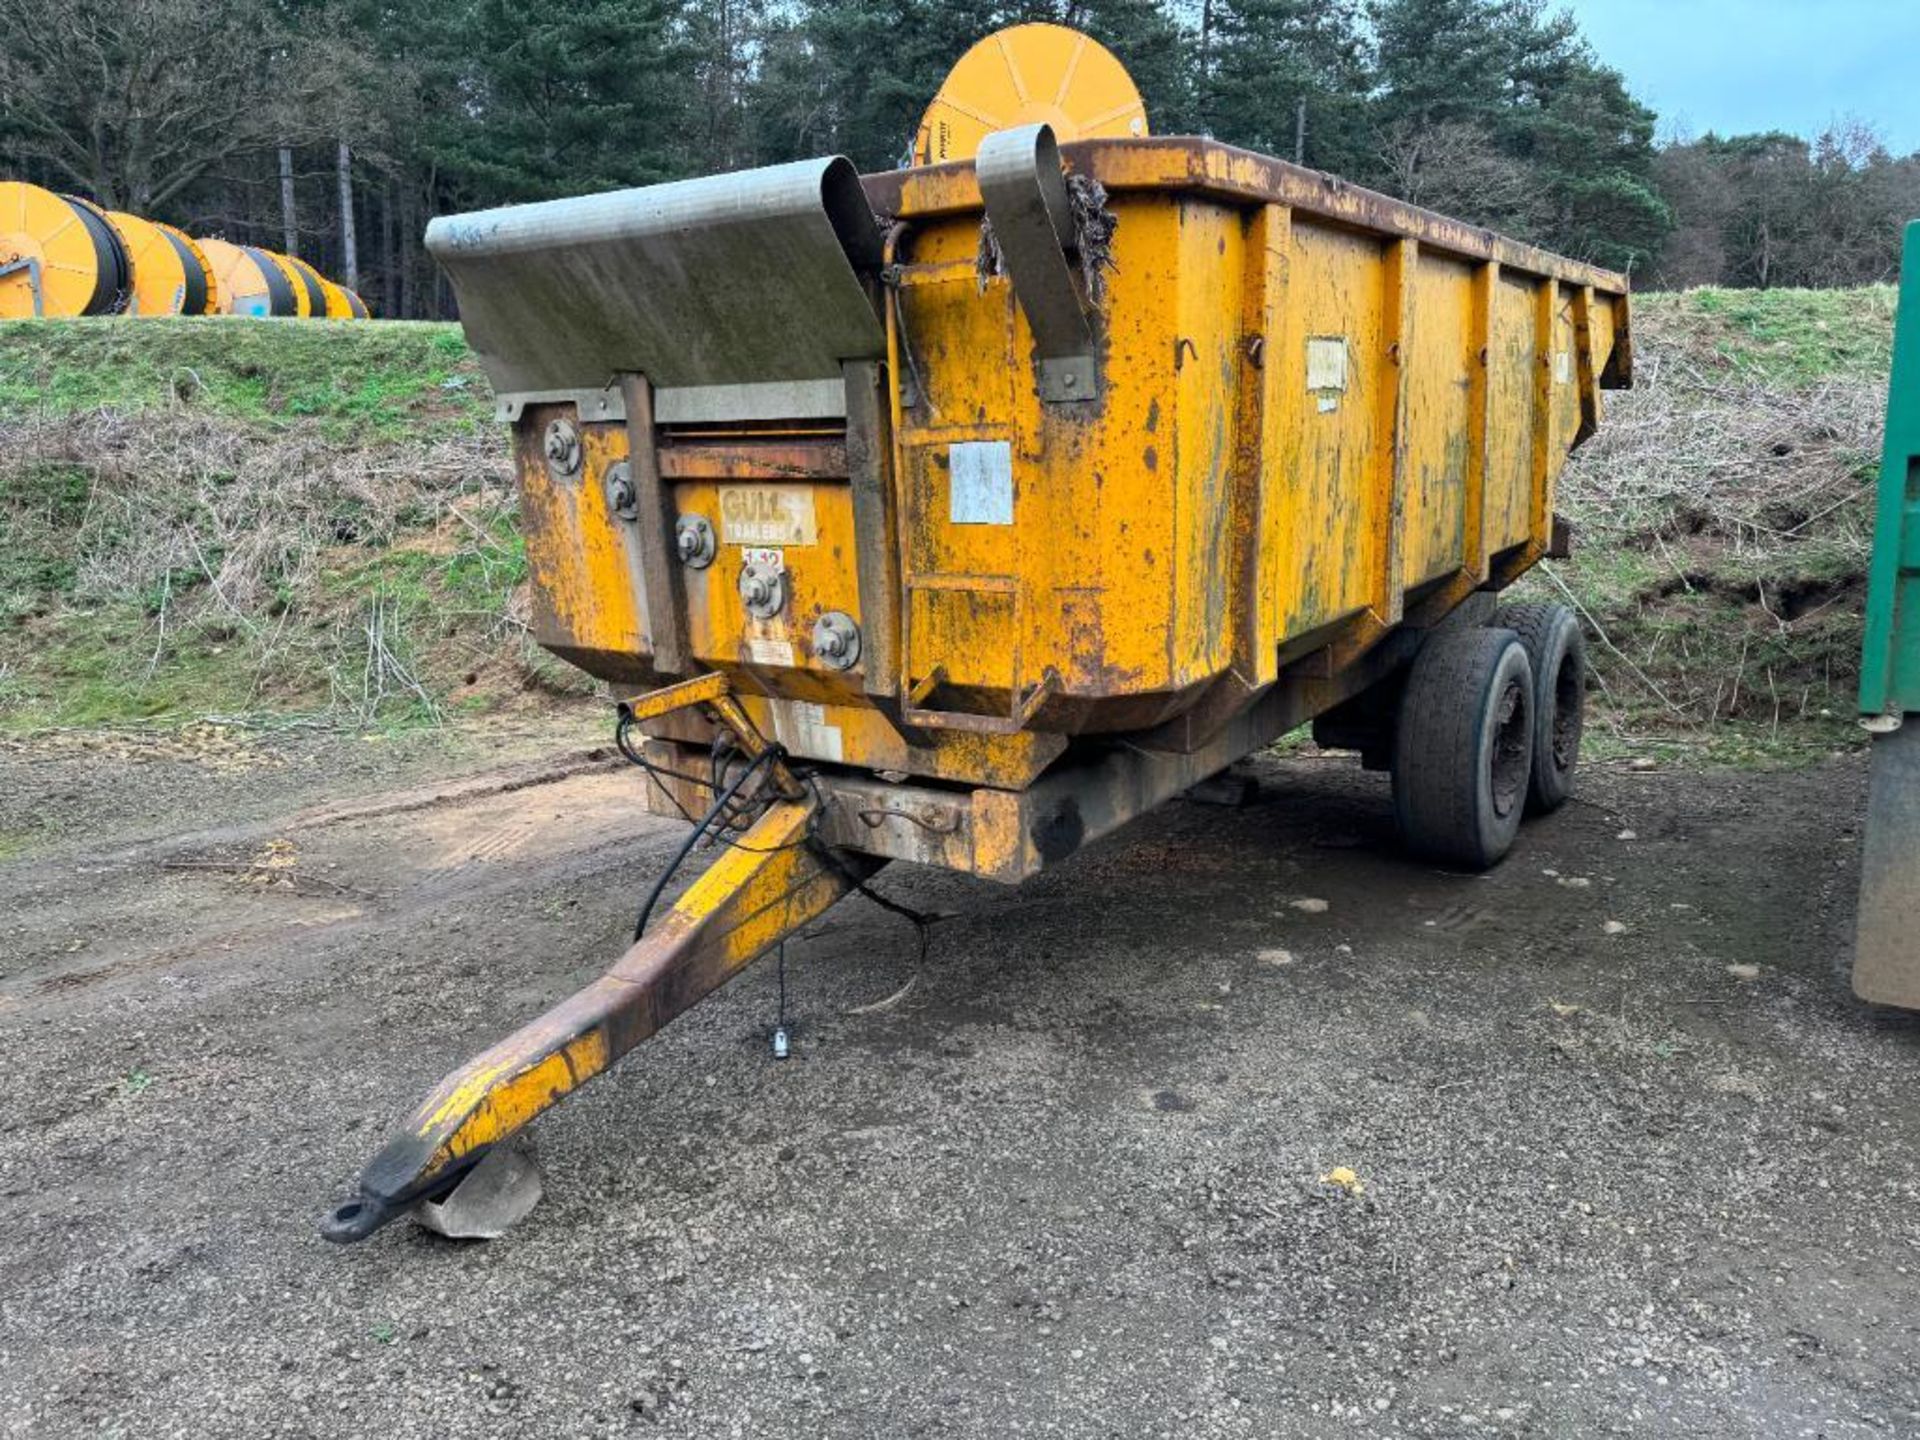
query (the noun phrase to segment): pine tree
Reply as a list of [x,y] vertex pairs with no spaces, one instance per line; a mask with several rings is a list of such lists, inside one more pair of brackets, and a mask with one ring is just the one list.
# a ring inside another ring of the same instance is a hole
[[[1424,189],[1430,202],[1574,256],[1625,269],[1646,263],[1673,221],[1653,185],[1653,113],[1630,96],[1619,73],[1598,63],[1569,15],[1548,13],[1544,0],[1371,0],[1369,12],[1378,39],[1372,114],[1386,178],[1404,193]],[[1451,165],[1456,175],[1419,175],[1421,166]],[[1472,177],[1495,177],[1507,183],[1491,185]]]
[[1298,149],[1306,164],[1348,174],[1366,167],[1369,134],[1365,97],[1369,81],[1358,0],[1212,0],[1205,17],[1209,26],[1204,67],[1198,78],[1200,119],[1207,132],[1224,141],[1292,160]]
[[431,161],[457,191],[494,202],[583,193],[663,180],[710,167],[687,139],[695,81],[693,60],[677,31],[673,0],[554,0],[535,8],[510,0],[475,0],[440,40],[448,52],[454,84],[427,119],[423,142]]

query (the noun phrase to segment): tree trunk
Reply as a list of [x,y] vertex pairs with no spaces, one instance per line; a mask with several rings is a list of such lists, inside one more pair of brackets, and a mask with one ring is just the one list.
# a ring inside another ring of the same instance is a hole
[[1198,64],[1203,133],[1211,135],[1213,122],[1213,95],[1211,85],[1211,54],[1213,23],[1213,8],[1211,0],[1202,0],[1199,31]]
[[397,300],[399,290],[395,216],[395,183],[389,179],[381,195],[382,288],[381,293],[382,308],[391,317],[400,318]]
[[417,271],[414,217],[417,213],[417,201],[410,186],[402,190],[403,200],[399,218],[401,261],[400,292],[400,317],[415,318],[420,314],[417,305]]
[[298,256],[298,241],[296,221],[295,192],[291,147],[281,146],[279,150],[280,195],[282,216],[283,252],[289,256]]
[[349,145],[343,140],[338,143],[337,166],[340,213],[341,259],[341,274],[345,288],[358,292],[359,278],[354,204],[351,171],[351,154]]

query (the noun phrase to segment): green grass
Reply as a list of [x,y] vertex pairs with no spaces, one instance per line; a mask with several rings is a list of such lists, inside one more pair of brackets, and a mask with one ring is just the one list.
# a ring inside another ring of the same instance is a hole
[[331,439],[430,438],[449,429],[492,425],[491,392],[457,325],[412,322],[278,321],[235,316],[0,322],[0,412],[66,415],[108,408],[125,412],[165,407],[260,423],[314,419]]
[[16,468],[0,467],[0,519],[5,520],[0,544],[0,628],[42,608],[48,597],[68,592],[76,579],[72,537],[85,515],[92,477],[85,465],[62,461],[30,460]]
[[[184,722],[210,713],[324,713],[385,729],[486,710],[523,692],[566,685],[567,674],[535,661],[521,631],[503,618],[527,571],[488,384],[455,325],[380,322],[288,322],[218,318],[0,323],[0,428],[9,429],[0,474],[0,731]],[[238,606],[210,582],[237,546],[253,544],[241,558],[248,588]]]
[[32,632],[38,663],[18,663],[0,685],[0,730],[29,731],[50,726],[98,727],[248,710],[256,681],[245,643],[206,626],[183,628],[169,638],[158,635],[153,618],[134,605],[111,604],[63,610],[38,623]]
[[1890,285],[1847,290],[1736,290],[1705,288],[1674,294],[1635,297],[1638,313],[1673,328],[1697,327],[1726,365],[1743,376],[1768,382],[1804,385],[1825,379],[1885,376],[1888,368],[1896,290]]
[[335,567],[323,582],[331,593],[341,598],[384,596],[409,607],[433,606],[445,614],[474,610],[497,614],[503,597],[527,578],[527,564],[524,539],[509,513],[501,509],[489,515],[483,523],[458,538],[465,542],[456,550],[402,546],[379,551]]
[[[1896,293],[1887,286],[1845,291],[1695,291],[1634,297],[1637,389],[1607,398],[1607,422],[1562,478],[1556,503],[1575,523],[1574,555],[1552,569],[1590,615],[1590,656],[1603,681],[1590,748],[1643,754],[1656,743],[1681,756],[1746,766],[1794,763],[1862,743],[1851,721],[1857,680],[1865,558]],[[1547,575],[1524,578],[1520,593],[1536,598],[1562,598]]]

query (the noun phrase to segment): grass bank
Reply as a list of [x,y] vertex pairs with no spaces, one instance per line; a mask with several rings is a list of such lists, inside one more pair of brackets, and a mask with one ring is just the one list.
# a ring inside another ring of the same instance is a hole
[[[186,722],[214,715],[396,726],[528,704],[585,683],[526,640],[522,548],[504,450],[486,382],[454,326],[187,320],[0,323],[0,730]],[[1574,598],[1589,619],[1597,677],[1595,745],[1692,750],[1734,760],[1818,752],[1856,742],[1850,716],[1895,292],[1883,288],[1833,292],[1696,292],[1635,298],[1636,389],[1608,395],[1603,429],[1565,473],[1557,504],[1577,525],[1575,557],[1523,582],[1528,593]]]
[[526,641],[519,594],[525,568],[504,452],[486,383],[454,326],[372,323],[283,325],[224,319],[12,323],[0,326],[0,710],[0,728],[19,730],[240,716],[263,720],[313,716],[360,725],[405,724],[516,703],[531,689],[576,682]]
[[1528,593],[1576,599],[1587,616],[1600,693],[1595,697],[1600,739],[1701,749],[1734,760],[1828,750],[1860,743],[1852,717],[1895,300],[1891,286],[1842,291],[1699,291],[1635,297],[1635,389],[1607,395],[1602,429],[1565,472],[1556,504],[1577,527],[1574,557],[1524,581]]

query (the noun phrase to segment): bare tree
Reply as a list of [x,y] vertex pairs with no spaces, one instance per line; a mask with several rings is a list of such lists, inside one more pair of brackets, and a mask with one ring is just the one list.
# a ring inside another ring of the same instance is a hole
[[1819,240],[1808,248],[1804,263],[1805,282],[1821,287],[1897,279],[1893,238],[1913,213],[1912,167],[1895,161],[1878,130],[1855,118],[1838,121],[1813,142],[1808,180],[1808,229]]
[[1462,122],[1426,123],[1411,118],[1392,125],[1382,135],[1379,158],[1385,169],[1387,188],[1409,202],[1525,237],[1538,219],[1540,185],[1525,162],[1502,153],[1490,136],[1473,124]]
[[1656,288],[1677,289],[1722,283],[1730,268],[1728,238],[1740,198],[1737,185],[1725,166],[1693,140],[1676,140],[1656,157],[1654,174],[1658,190],[1673,208],[1677,224],[1660,248],[1652,282]]
[[229,160],[327,136],[349,103],[357,68],[344,45],[288,31],[279,9],[263,0],[8,0],[0,9],[0,128],[23,156],[41,162],[105,205],[144,212],[160,206]]

